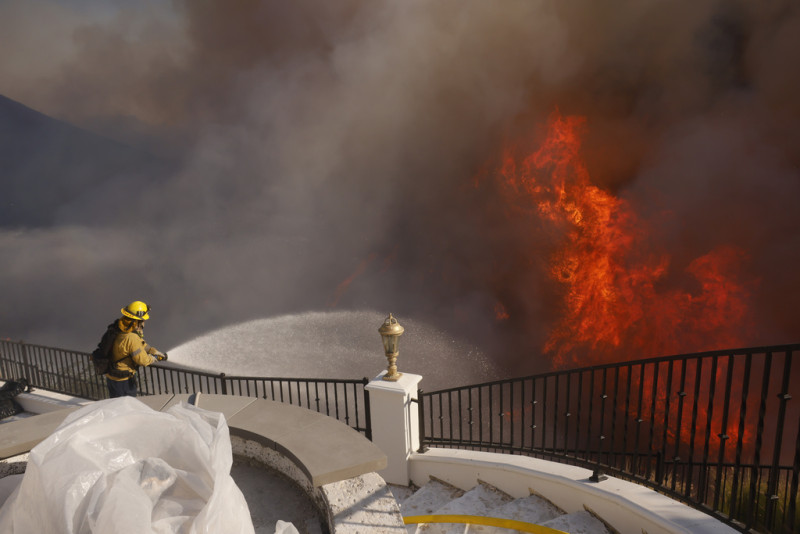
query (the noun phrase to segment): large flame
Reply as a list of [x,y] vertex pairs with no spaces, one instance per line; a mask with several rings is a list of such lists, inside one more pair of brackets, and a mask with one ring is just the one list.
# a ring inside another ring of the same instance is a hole
[[[736,276],[747,256],[742,250],[722,244],[679,267],[673,264],[672,256],[653,239],[644,218],[638,215],[630,202],[592,184],[589,171],[581,158],[581,136],[586,126],[585,119],[553,112],[549,118],[546,137],[536,150],[521,153],[516,145],[506,149],[496,174],[507,202],[509,218],[521,224],[532,224],[531,211],[540,226],[554,236],[554,251],[549,258],[547,273],[563,300],[542,350],[552,356],[554,367],[579,367],[622,360],[741,346],[749,325],[748,309],[749,285],[738,280]],[[687,417],[675,429],[677,402],[666,408],[666,385],[663,378],[654,387],[653,376],[637,376],[643,387],[643,412],[628,415],[656,421],[659,436],[662,432],[661,421],[672,421],[665,434],[670,443],[701,450],[704,436],[693,434],[692,421]],[[696,422],[713,426],[715,434],[725,434],[737,441],[739,432],[732,421],[723,429],[720,414],[707,414],[703,401],[698,401]],[[716,371],[718,381],[724,376],[724,368]],[[508,313],[497,314],[498,318],[508,319]],[[683,387],[691,389],[691,376]],[[745,431],[744,442],[751,441]]]
[[746,324],[748,289],[734,276],[746,256],[743,251],[723,245],[695,259],[682,269],[684,282],[676,287],[670,255],[651,242],[644,220],[636,214],[629,202],[593,185],[580,153],[582,132],[586,125],[586,119],[554,113],[549,118],[547,137],[538,149],[520,157],[517,148],[507,149],[497,173],[508,201],[510,218],[518,216],[519,210],[534,208],[543,224],[559,236],[556,251],[550,260],[549,276],[558,285],[563,296],[563,306],[544,347],[558,367],[579,363],[583,365],[663,354],[694,351],[739,345]]

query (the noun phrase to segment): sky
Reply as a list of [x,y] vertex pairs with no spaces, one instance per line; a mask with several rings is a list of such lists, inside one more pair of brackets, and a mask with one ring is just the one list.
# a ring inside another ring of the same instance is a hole
[[[528,144],[534,152],[553,112],[585,119],[581,155],[594,186],[631,206],[652,232],[653,250],[669,252],[671,274],[657,283],[680,285],[692,260],[723,246],[745,251],[739,275],[747,286],[748,330],[737,341],[750,345],[798,342],[800,233],[794,210],[800,194],[800,41],[800,7],[788,0],[761,5],[742,1],[469,1],[199,1],[1,0],[0,13],[0,94],[42,113],[170,162],[171,173],[129,181],[109,175],[102,220],[65,208],[47,225],[14,224],[1,228],[0,337],[89,351],[123,304],[142,299],[154,306],[147,336],[155,346],[175,346],[209,330],[248,320],[309,311],[370,309],[430,322],[525,371],[549,367],[543,348],[564,315],[562,289],[547,276],[547,265],[566,229],[543,238],[540,221],[508,217],[502,190],[487,178],[505,147]],[[76,186],[74,194],[86,202],[96,197]]]

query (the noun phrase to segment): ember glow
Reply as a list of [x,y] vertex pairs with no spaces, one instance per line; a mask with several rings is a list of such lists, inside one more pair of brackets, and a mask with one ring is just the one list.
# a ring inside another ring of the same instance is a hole
[[496,173],[508,205],[507,217],[529,222],[533,210],[544,229],[552,233],[556,248],[549,260],[549,276],[563,300],[544,347],[557,367],[598,363],[739,345],[748,325],[748,285],[737,279],[737,272],[747,257],[743,250],[723,244],[683,266],[673,264],[670,254],[651,240],[646,222],[629,202],[592,184],[590,175],[581,158],[581,134],[587,126],[585,119],[553,112],[549,118],[546,137],[537,150],[524,155],[518,147],[508,148]]
[[338,285],[333,295],[328,302],[328,306],[331,308],[335,308],[341,298],[356,278],[364,273],[367,269],[375,260],[377,258],[377,254],[373,252],[369,254],[369,256],[358,265],[355,271]]

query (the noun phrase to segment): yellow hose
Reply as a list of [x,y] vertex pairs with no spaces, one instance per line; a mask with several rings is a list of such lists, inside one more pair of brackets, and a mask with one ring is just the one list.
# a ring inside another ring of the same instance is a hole
[[438,515],[420,515],[404,517],[404,524],[434,523],[450,523],[475,524],[498,527],[535,534],[569,534],[562,531],[553,529],[547,527],[510,519],[497,518],[467,515],[457,515],[442,514]]

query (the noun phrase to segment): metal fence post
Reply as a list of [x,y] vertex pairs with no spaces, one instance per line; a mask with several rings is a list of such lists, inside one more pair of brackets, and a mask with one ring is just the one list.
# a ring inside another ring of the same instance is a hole
[[0,377],[8,381],[14,377],[14,368],[16,367],[16,363],[12,355],[12,351],[8,343],[14,343],[9,340],[0,340],[0,345],[3,349],[0,355],[0,362],[2,366],[0,369],[1,374]]
[[787,519],[789,523],[787,531],[793,532],[798,525],[795,524],[797,517],[797,508],[799,496],[798,495],[798,489],[800,486],[800,422],[798,422],[797,435],[794,441],[796,444],[791,484],[789,493],[790,499],[788,506]]
[[227,395],[227,388],[225,374],[224,372],[219,374],[219,376],[221,384],[221,390],[223,395]]
[[792,395],[789,393],[792,358],[792,352],[787,351],[785,355],[781,389],[777,396],[779,400],[779,403],[774,441],[773,455],[768,477],[767,490],[766,515],[765,522],[768,528],[773,528],[776,522],[777,508],[779,498],[778,494],[779,476],[779,466],[783,441],[784,423],[786,418],[787,406],[788,401],[792,399]]
[[6,348],[6,343],[2,340],[0,340],[0,349],[4,350],[0,350],[0,379],[7,380],[10,376],[7,359],[5,348]]
[[31,365],[29,361],[29,357],[27,347],[23,340],[20,340],[19,343],[20,344],[22,360],[21,365],[24,372],[29,383],[32,384],[39,381],[33,376],[33,370]]
[[423,394],[423,390],[419,389],[417,393],[418,414],[419,434],[419,446],[418,453],[424,453],[429,449],[425,444],[425,430],[424,415]]
[[[368,390],[364,387],[362,390],[364,394],[365,425],[365,436],[368,440],[372,441],[372,429],[371,418],[370,399],[370,395]],[[364,377],[362,383],[365,387],[369,382],[369,378]]]
[[662,486],[665,474],[664,452],[660,450],[656,452],[656,460],[655,481],[657,485]]

